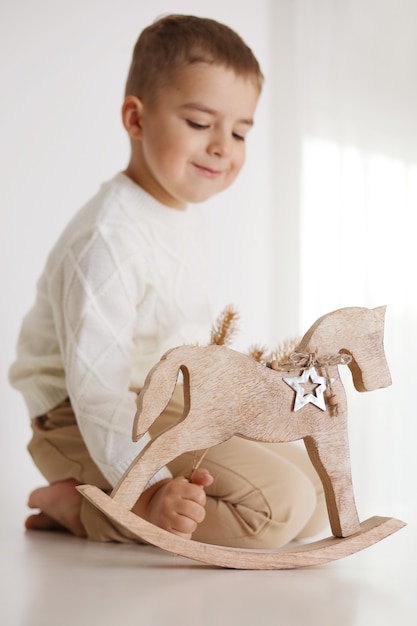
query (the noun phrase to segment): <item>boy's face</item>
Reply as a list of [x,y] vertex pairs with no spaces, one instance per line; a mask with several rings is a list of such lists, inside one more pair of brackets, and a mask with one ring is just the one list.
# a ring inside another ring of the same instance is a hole
[[133,150],[131,162],[127,172],[134,180],[159,201],[169,206],[179,209],[185,208],[188,202],[198,203],[229,187],[241,169],[245,159],[245,136],[252,126],[254,113],[260,92],[253,81],[237,76],[233,71],[221,66],[198,63],[181,70],[175,79],[148,104],[138,100],[137,119],[138,131],[132,142]]

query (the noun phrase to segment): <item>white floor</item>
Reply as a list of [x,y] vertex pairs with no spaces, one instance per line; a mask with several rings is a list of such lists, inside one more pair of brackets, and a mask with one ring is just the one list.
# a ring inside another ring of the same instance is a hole
[[112,544],[95,544],[60,533],[25,532],[22,528],[23,510],[13,508],[8,518],[2,512],[0,548],[2,557],[0,563],[0,623],[5,626],[115,626],[133,624],[144,626],[221,626],[225,624],[244,626],[290,625],[336,626],[417,626],[417,580],[415,572],[417,557],[417,526],[416,519],[392,536],[360,553],[332,563],[312,568],[282,571],[244,571],[216,568],[175,556],[150,546],[135,547]]

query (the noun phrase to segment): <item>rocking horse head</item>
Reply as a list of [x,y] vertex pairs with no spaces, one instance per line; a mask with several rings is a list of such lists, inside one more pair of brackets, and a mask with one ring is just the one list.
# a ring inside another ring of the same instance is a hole
[[351,357],[348,365],[351,371],[355,389],[360,392],[373,390],[389,386],[392,382],[385,354],[383,340],[384,321],[386,306],[382,306],[372,309],[357,307],[351,307],[337,310],[318,319],[304,336],[296,350],[312,353],[319,355],[329,354],[347,354]]

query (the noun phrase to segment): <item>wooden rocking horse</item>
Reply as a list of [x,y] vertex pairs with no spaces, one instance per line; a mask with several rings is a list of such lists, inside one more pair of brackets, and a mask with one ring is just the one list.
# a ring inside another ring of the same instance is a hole
[[[385,307],[370,309],[352,307],[335,311],[320,318],[305,335],[290,358],[284,363],[273,362],[266,365],[249,356],[222,345],[177,347],[167,352],[149,373],[138,400],[138,409],[133,428],[133,440],[138,441],[168,404],[174,390],[179,372],[183,373],[185,409],[182,421],[154,438],[137,457],[109,496],[96,487],[85,485],[79,488],[82,494],[109,517],[143,540],[176,554],[219,566],[246,569],[284,569],[307,566],[328,562],[357,552],[385,538],[405,525],[402,521],[392,518],[373,517],[360,524],[356,508],[352,484],[347,426],[347,408],[346,395],[339,375],[338,366],[346,363],[350,369],[356,391],[370,391],[390,385],[391,380],[383,345]],[[303,439],[310,458],[323,483],[333,537],[311,543],[260,552],[252,550],[221,547],[185,539],[153,526],[130,511],[155,472],[183,453],[209,448],[227,440],[235,435],[259,441],[286,442]],[[303,385],[316,387],[308,394]]]

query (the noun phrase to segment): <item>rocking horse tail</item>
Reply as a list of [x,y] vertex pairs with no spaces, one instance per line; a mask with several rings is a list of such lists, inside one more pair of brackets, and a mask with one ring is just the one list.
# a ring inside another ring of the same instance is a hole
[[156,365],[152,368],[148,374],[143,387],[138,397],[137,406],[137,410],[134,421],[132,435],[133,441],[136,441],[147,432],[152,424],[161,414],[168,404],[173,394],[177,381],[179,370],[182,369],[182,364],[175,353],[182,348],[175,348],[166,353]]

